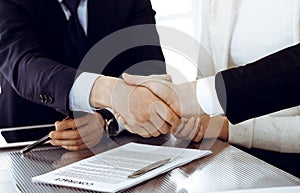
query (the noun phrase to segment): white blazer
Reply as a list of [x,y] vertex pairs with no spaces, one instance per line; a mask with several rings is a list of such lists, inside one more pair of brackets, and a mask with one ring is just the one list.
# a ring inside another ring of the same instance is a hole
[[[253,147],[275,151],[293,153],[300,153],[300,107],[295,107],[265,116],[249,120],[239,124],[229,126],[229,143],[235,144],[249,148]],[[212,59],[204,58],[205,54],[200,49],[200,54],[198,68],[198,78],[211,76],[222,70],[229,68],[229,50],[233,28],[240,2],[240,0],[201,0],[202,4],[201,17],[202,23],[201,44],[210,55]],[[294,10],[294,33],[294,38],[297,43],[300,39],[300,0],[295,0],[296,6]]]

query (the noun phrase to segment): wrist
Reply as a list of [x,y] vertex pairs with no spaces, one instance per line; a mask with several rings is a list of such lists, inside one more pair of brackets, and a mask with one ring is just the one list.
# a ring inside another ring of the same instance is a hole
[[228,137],[229,123],[227,118],[225,116],[224,118],[223,125],[220,133],[219,138],[220,139],[224,141],[228,141]]
[[104,77],[100,77],[95,81],[91,91],[90,98],[90,103],[92,107],[99,108],[111,108],[112,106],[112,95],[114,87],[116,84],[118,80],[118,79],[113,77],[103,76]]
[[181,116],[188,117],[199,116],[197,115],[203,114],[203,112],[198,102],[196,93],[196,87],[197,83],[195,80],[194,82],[190,82],[181,84],[176,86],[176,96],[174,96],[175,100],[178,98],[180,100],[178,106],[178,107],[181,111]]

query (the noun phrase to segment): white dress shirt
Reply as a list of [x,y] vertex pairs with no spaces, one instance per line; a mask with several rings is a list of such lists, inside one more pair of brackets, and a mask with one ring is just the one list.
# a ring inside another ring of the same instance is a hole
[[[83,72],[83,73],[79,75],[73,84],[69,94],[69,107],[71,111],[82,111],[90,113],[94,113],[95,109],[91,106],[89,101],[90,99],[90,94],[95,81],[98,78],[103,75],[93,73]],[[88,0],[81,0],[77,12],[79,19],[79,21],[83,28],[86,35],[87,35],[88,23],[88,13],[87,4]],[[71,14],[67,7],[61,2],[64,0],[58,0],[64,12],[67,19],[68,20],[69,19]],[[119,123],[118,122],[119,128],[119,129],[118,133],[126,129],[125,128],[125,127]],[[113,113],[112,109],[107,109],[110,111]]]
[[[91,90],[96,79],[102,75],[97,74],[84,72],[76,79],[70,91],[69,96],[69,107],[71,111],[78,111],[93,112],[93,108],[90,106],[89,99]],[[79,21],[83,28],[86,35],[87,35],[88,23],[88,15],[87,4],[88,0],[81,0],[77,11],[79,19]],[[67,7],[61,2],[64,0],[58,0],[64,12],[67,19],[69,19],[71,14]]]

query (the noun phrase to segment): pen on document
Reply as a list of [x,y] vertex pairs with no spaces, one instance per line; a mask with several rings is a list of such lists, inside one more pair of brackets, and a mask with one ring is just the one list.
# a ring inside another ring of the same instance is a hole
[[50,140],[49,134],[47,134],[47,135],[38,140],[32,144],[29,145],[24,148],[19,152],[22,153],[22,154],[28,152],[39,145],[43,144],[44,143],[49,140]]
[[160,160],[151,164],[140,169],[135,171],[128,176],[128,178],[135,178],[140,176],[152,170],[165,164],[171,160],[171,158],[166,158],[168,159]]

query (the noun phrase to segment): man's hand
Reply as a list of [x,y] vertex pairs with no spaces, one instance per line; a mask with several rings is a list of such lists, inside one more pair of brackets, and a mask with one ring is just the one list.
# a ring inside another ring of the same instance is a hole
[[137,76],[133,75],[123,74],[123,78],[126,83],[130,85],[143,86],[149,89],[162,100],[171,107],[176,114],[180,117],[185,118],[196,117],[203,113],[203,112],[199,105],[197,100],[196,89],[196,82],[187,83],[176,85],[171,82],[165,80],[154,78],[150,76]]
[[71,150],[80,150],[84,149],[91,148],[97,145],[100,141],[104,132],[104,128],[105,122],[102,117],[102,116],[97,113],[93,114],[88,114],[82,117],[75,119],[65,119],[61,121],[58,121],[55,123],[56,131],[52,131],[49,135],[51,139],[50,143],[55,146],[61,146],[66,149]]
[[[139,86],[143,86],[149,89],[154,93],[162,100],[166,102],[174,111],[177,115],[181,117],[181,121],[178,127],[172,129],[171,132],[176,138],[198,142],[204,138],[219,138],[223,140],[227,140],[228,136],[228,120],[222,116],[210,117],[204,113],[198,103],[196,93],[196,82],[187,83],[176,85],[169,81],[149,76],[138,76],[123,74],[123,79],[127,84]],[[127,123],[121,116],[117,116],[121,123]]]
[[104,107],[113,109],[113,111],[121,116],[126,121],[126,125],[124,125],[129,132],[138,134],[144,137],[158,136],[161,134],[166,134],[172,129],[178,126],[180,119],[171,109],[148,89],[144,87],[127,85],[123,80],[111,77],[102,77],[97,79],[92,89],[90,97],[90,102],[92,106],[100,108]]

